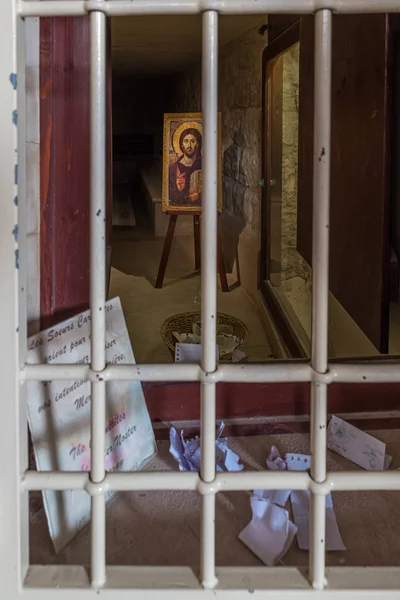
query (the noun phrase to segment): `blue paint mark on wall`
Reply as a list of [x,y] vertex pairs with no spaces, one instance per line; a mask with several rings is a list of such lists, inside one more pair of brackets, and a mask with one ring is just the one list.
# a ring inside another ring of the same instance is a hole
[[15,250],[15,268],[18,269],[19,269],[19,250],[17,250],[19,249]]
[[16,224],[14,228],[12,233],[13,233],[16,243],[18,240],[18,225]]
[[14,175],[15,185],[19,184],[18,183],[18,165],[16,164],[14,168]]
[[14,90],[18,89],[17,88],[17,74],[15,73],[11,73],[9,79],[12,85]]
[[14,202],[15,206],[18,206],[18,196],[17,196],[14,198]]
[[12,114],[12,121],[15,126],[17,126],[18,122],[18,115],[17,110],[14,110]]

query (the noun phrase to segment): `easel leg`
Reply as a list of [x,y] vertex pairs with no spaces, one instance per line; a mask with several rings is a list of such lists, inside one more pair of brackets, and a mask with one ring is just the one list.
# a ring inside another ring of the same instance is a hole
[[171,215],[167,232],[164,243],[164,245],[159,267],[157,278],[155,286],[158,290],[162,288],[168,261],[173,239],[175,229],[178,215]]
[[239,260],[239,248],[237,244],[236,251],[236,267],[237,279],[237,283],[240,287],[241,283],[240,267]]
[[200,270],[201,266],[201,260],[200,237],[200,217],[197,215],[193,216],[194,239],[195,266],[195,271]]
[[218,230],[217,248],[217,252],[218,270],[219,273],[222,292],[229,292],[229,288],[227,279],[224,259],[221,241],[220,235]]

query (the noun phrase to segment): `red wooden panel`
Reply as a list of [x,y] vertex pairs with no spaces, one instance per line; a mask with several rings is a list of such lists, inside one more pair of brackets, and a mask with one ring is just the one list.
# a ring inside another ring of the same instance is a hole
[[[217,385],[217,417],[226,419],[265,416],[293,416],[310,414],[310,387],[309,383],[255,384],[222,383]],[[388,411],[399,410],[400,384],[353,384],[335,383],[328,387],[328,413],[338,413]],[[143,387],[152,422],[167,422],[175,420],[198,420],[200,416],[200,383],[166,383],[164,384],[144,384]]]
[[[43,328],[67,318],[89,307],[90,227],[90,65],[89,16],[69,18],[48,18],[40,20],[40,106],[41,162],[41,316]],[[107,134],[107,173],[108,239],[111,231],[111,68],[109,59]]]

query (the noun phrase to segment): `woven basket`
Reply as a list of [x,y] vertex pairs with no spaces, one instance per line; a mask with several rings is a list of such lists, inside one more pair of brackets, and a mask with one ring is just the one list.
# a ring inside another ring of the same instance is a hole
[[[201,321],[201,312],[188,312],[175,315],[165,320],[161,328],[161,337],[169,349],[173,358],[175,357],[175,346],[177,341],[172,332],[183,333],[192,333],[194,323]],[[247,328],[238,318],[218,312],[217,316],[218,324],[228,325],[232,327],[233,331],[233,335],[239,339],[237,349],[242,350],[246,343],[249,333]],[[229,361],[232,359],[232,353],[225,352],[220,352],[220,360]]]

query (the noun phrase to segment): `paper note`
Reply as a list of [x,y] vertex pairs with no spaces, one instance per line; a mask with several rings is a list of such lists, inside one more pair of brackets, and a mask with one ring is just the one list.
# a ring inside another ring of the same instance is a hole
[[[177,342],[175,346],[175,363],[201,363],[201,344],[181,343]],[[216,350],[216,360],[219,361],[219,350],[217,345]]]
[[[179,434],[173,426],[170,430],[170,452],[178,464],[180,471],[199,471],[201,462],[200,439],[197,437],[191,440],[185,441],[183,431]],[[239,461],[239,456],[228,447],[228,439],[221,437],[224,429],[224,425],[222,422],[216,437],[216,470],[220,472],[227,471],[242,471],[244,467]]]
[[[309,550],[309,507],[310,491],[292,491],[290,497],[293,513],[294,521],[297,528],[297,540],[300,549]],[[326,533],[325,542],[327,551],[337,551],[346,550],[341,538],[333,508],[332,497],[330,493],[326,498]],[[291,471],[304,471],[311,468],[311,456],[302,454],[296,454],[288,453],[286,456],[287,468]]]
[[[327,431],[327,445],[329,449],[343,456],[352,462],[367,470],[380,471],[384,470],[385,464],[386,445],[372,436],[364,432],[336,416],[332,416]],[[390,457],[386,460],[386,464],[390,463]]]
[[[39,471],[90,471],[90,441],[91,388],[89,381],[57,381],[45,383],[30,381],[28,385],[28,416],[37,467]],[[104,450],[105,467],[107,471],[136,471],[156,452],[155,439],[140,382],[113,381],[106,384],[106,442]],[[27,360],[29,364],[45,363],[50,364],[77,363],[90,364],[90,311],[86,311],[60,324],[29,338]],[[57,553],[90,521],[90,497],[85,491],[71,491],[63,492],[44,490],[43,497],[50,533]],[[119,298],[115,298],[105,304],[106,332],[105,349],[107,364],[131,363],[135,362]],[[113,494],[109,493],[106,497],[108,501]]]
[[267,500],[279,506],[284,507],[291,494],[291,490],[254,490],[254,495],[262,499]]
[[[271,502],[280,506],[284,507],[290,495],[291,491],[289,490],[254,490],[254,495],[260,498],[271,501]],[[273,445],[266,462],[269,469],[275,471],[279,471],[286,470],[287,467],[286,460],[282,458],[277,448]]]
[[235,349],[232,354],[232,362],[235,363],[242,362],[246,362],[248,357],[247,356],[244,352],[238,349]]
[[[298,545],[301,550],[309,550],[309,511],[310,493],[307,489],[306,491],[292,491],[290,498],[292,506],[294,522],[297,528],[297,539]],[[326,498],[326,522],[325,545],[327,551],[342,551],[346,550],[341,537],[334,512],[331,493]]]
[[308,471],[311,467],[311,456],[302,454],[298,454],[288,453],[286,455],[286,459],[287,469],[291,471]]
[[289,519],[288,511],[276,505],[270,501],[262,499],[256,496],[252,496],[251,500],[252,518],[251,522],[245,527],[239,535],[239,538],[258,558],[268,566],[272,566],[276,564],[281,560],[288,550],[293,540],[296,533],[296,527]]
[[287,465],[286,460],[282,458],[278,450],[274,444],[271,448],[271,450],[266,462],[269,469],[272,470],[277,470],[281,471],[287,469]]

